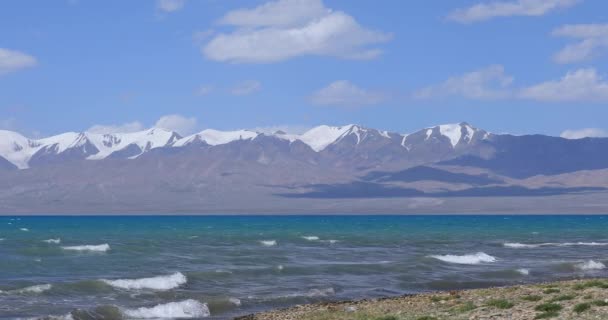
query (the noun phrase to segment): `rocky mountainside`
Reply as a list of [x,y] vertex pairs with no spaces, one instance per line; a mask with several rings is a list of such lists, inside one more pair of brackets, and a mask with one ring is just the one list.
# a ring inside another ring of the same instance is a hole
[[[608,209],[604,192],[608,185],[608,139],[594,138],[571,140],[550,136],[493,134],[465,123],[426,128],[410,134],[395,133],[354,125],[336,127],[318,126],[300,135],[278,132],[267,134],[247,130],[229,131],[205,130],[187,137],[159,128],[124,134],[66,133],[42,139],[30,139],[14,132],[0,130],[0,213],[32,212],[36,213],[57,212],[89,213],[152,212],[220,213],[225,212],[397,212],[462,212],[490,210],[505,212],[520,210],[551,212],[557,203],[568,203],[558,207],[562,210],[601,212]],[[542,199],[553,200],[539,204]]]

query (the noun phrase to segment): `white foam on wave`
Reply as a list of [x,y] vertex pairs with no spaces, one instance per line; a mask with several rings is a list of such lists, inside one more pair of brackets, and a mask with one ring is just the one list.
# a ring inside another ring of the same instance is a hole
[[210,312],[207,305],[198,301],[191,299],[181,301],[179,302],[172,302],[164,304],[160,304],[153,307],[143,307],[135,309],[126,309],[122,310],[123,314],[128,317],[140,319],[152,319],[175,318],[197,318],[210,316]]
[[54,239],[50,238],[52,239],[43,240],[41,241],[51,244],[59,244],[61,243],[61,239],[60,238]]
[[20,228],[19,230],[26,232],[30,231],[29,230],[28,228]]
[[534,248],[552,246],[562,247],[569,246],[607,246],[608,242],[573,242],[557,243],[551,242],[543,243],[529,244],[513,242],[508,242],[503,244],[504,247],[513,248]]
[[601,262],[597,262],[593,260],[588,260],[588,261],[581,263],[577,264],[576,267],[577,268],[584,271],[593,270],[601,270],[606,268],[606,266]]
[[9,294],[13,293],[15,294],[34,293],[38,294],[49,290],[52,288],[52,284],[43,284],[39,285],[35,285],[13,290],[7,291],[1,291],[0,289],[0,293],[4,293]]
[[136,279],[101,280],[105,283],[111,286],[118,288],[130,290],[140,290],[144,289],[159,290],[168,290],[176,288],[188,282],[186,276],[179,272],[175,273],[170,275]]
[[277,241],[275,240],[263,240],[259,242],[261,243],[259,244],[262,244],[264,246],[275,246],[277,245]]
[[340,241],[338,240],[331,239],[327,240],[320,240],[325,243],[334,244]]
[[535,248],[543,245],[541,244],[532,244],[514,243],[504,243],[503,246],[509,248]]
[[306,295],[306,296],[311,297],[324,297],[328,296],[333,295],[335,294],[335,290],[331,287],[327,288],[317,289],[310,289]]
[[231,303],[236,306],[241,306],[242,303],[240,299],[232,297],[231,297],[227,300]]
[[66,246],[60,247],[65,250],[80,251],[86,251],[101,252],[105,252],[111,249],[108,243],[104,244],[96,245],[88,245],[70,246]]
[[520,274],[525,276],[529,275],[530,272],[529,269],[524,268],[520,268],[515,271],[519,273],[520,273]]
[[483,252],[478,252],[473,254],[459,255],[434,255],[428,256],[445,262],[459,264],[464,264],[473,265],[483,263],[488,263],[495,262],[496,258]]
[[317,236],[302,236],[303,239],[310,241],[318,241],[320,238]]

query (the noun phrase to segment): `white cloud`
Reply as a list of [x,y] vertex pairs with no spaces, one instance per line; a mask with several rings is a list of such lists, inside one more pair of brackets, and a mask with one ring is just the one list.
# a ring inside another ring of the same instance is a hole
[[569,129],[562,132],[560,136],[567,139],[580,139],[590,137],[608,137],[608,131],[602,129],[596,128],[584,128],[582,129]]
[[608,52],[608,24],[579,24],[577,25],[565,25],[553,31],[553,35],[563,37],[577,39],[578,41],[565,47],[554,55],[554,60],[559,63],[571,63],[589,60]]
[[376,57],[383,51],[372,46],[390,40],[391,35],[367,29],[358,24],[354,18],[344,12],[327,9],[321,0],[279,0],[269,2],[252,9],[240,9],[229,12],[219,20],[221,24],[236,27],[232,32],[216,34],[202,49],[203,54],[209,59],[222,62],[245,63],[270,63],[305,55],[319,55],[355,59],[371,59]]
[[479,3],[467,8],[457,9],[448,15],[448,19],[462,23],[472,23],[487,20],[498,17],[519,16],[541,16],[553,10],[566,8],[577,4],[581,0],[513,0],[511,1],[498,1]]
[[156,7],[160,10],[164,12],[169,13],[181,10],[184,6],[185,4],[185,0],[157,0]]
[[132,122],[126,123],[119,125],[94,125],[85,131],[92,133],[104,134],[113,133],[124,133],[140,131],[144,129],[144,127],[142,123],[138,121],[134,121]]
[[305,24],[314,19],[331,13],[330,9],[326,8],[321,0],[285,0],[281,1],[268,2],[253,9],[240,9],[229,12],[219,21],[222,24],[244,27],[286,27],[297,26]]
[[311,99],[312,103],[325,106],[357,106],[372,105],[380,103],[385,100],[386,97],[383,93],[369,90],[358,87],[347,80],[340,80],[331,83],[327,86],[319,90],[312,94]]
[[229,90],[232,95],[248,95],[254,93],[258,91],[262,88],[262,84],[258,81],[250,80],[239,83]]
[[195,91],[195,95],[202,96],[208,95],[214,91],[214,87],[210,85],[200,85]]
[[461,75],[452,77],[440,84],[426,87],[416,92],[414,96],[418,98],[431,98],[449,96],[460,96],[472,99],[499,99],[509,97],[511,94],[510,86],[513,81],[513,77],[506,75],[504,71],[504,67],[500,65],[491,65],[491,66]]
[[162,128],[167,130],[174,131],[182,135],[186,135],[191,133],[195,131],[197,124],[197,119],[193,117],[186,117],[176,114],[162,116],[157,122],[153,125],[158,128]]
[[608,82],[592,68],[585,68],[570,72],[558,80],[554,80],[541,83],[522,89],[520,93],[521,98],[552,102],[608,102]]
[[1,75],[16,71],[26,68],[35,66],[37,64],[37,60],[32,56],[18,51],[0,48],[0,75]]

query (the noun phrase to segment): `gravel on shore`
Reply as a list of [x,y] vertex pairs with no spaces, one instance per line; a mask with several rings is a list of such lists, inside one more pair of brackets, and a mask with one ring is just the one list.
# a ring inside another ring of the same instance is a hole
[[353,301],[329,302],[304,305],[239,317],[235,320],[301,320],[305,319],[316,320],[441,320],[508,319],[512,320],[545,319],[608,319],[608,279],[584,279],[503,287],[428,293],[388,298]]

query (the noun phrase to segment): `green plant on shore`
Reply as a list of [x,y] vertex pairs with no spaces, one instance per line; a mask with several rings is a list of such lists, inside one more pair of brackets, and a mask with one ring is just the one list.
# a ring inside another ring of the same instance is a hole
[[593,295],[589,294],[588,294],[584,296],[583,295],[583,299],[588,300],[593,299]]
[[593,287],[601,288],[605,289],[608,288],[608,283],[605,282],[600,280],[591,280],[583,283],[579,283],[573,286],[574,291],[575,290],[582,290]]
[[544,304],[537,305],[535,308],[536,311],[545,312],[557,312],[563,309],[564,308],[560,305],[555,303],[542,303]]
[[395,316],[390,315],[388,316],[383,316],[372,319],[374,320],[400,320]]
[[460,313],[463,313],[468,312],[477,308],[474,303],[468,301],[456,307],[455,310]]
[[437,318],[429,316],[422,316],[424,317],[420,317],[415,320],[437,320]]
[[572,300],[576,297],[574,295],[566,294],[555,297],[549,301],[551,302],[564,301],[570,300]]
[[561,305],[554,303],[542,303],[544,304],[537,305],[535,308],[536,311],[540,311],[541,313],[537,315],[536,315],[535,319],[546,319],[556,317],[559,315],[559,311],[563,308]]
[[557,312],[544,312],[537,315],[536,315],[534,319],[544,319],[553,318],[559,316],[559,313]]
[[522,296],[521,299],[526,301],[535,302],[542,300],[542,297],[538,295],[524,295],[526,296]]
[[581,313],[586,311],[590,309],[591,307],[592,306],[588,303],[580,303],[576,305],[575,305],[573,309],[573,311],[577,313]]
[[492,299],[487,302],[486,305],[489,306],[501,309],[508,309],[514,306],[515,305],[511,302],[507,300],[503,299]]
[[608,302],[607,302],[604,300],[595,300],[591,302],[592,305],[593,303],[593,305],[602,307],[604,306],[608,306]]
[[548,288],[543,291],[544,294],[548,294],[559,293],[560,291],[560,289],[554,288]]

